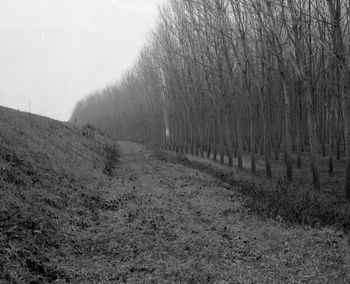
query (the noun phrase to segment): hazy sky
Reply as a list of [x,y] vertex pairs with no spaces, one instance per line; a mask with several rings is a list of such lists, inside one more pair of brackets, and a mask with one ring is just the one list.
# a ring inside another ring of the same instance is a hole
[[154,24],[157,13],[157,5],[165,0],[0,0],[0,105],[22,110],[28,111],[61,120],[68,120],[75,103],[91,92],[119,79],[123,72],[132,65],[145,41],[146,36]]

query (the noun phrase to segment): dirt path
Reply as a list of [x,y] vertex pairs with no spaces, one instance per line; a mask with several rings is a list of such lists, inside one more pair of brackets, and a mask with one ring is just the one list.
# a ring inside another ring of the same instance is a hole
[[80,271],[80,282],[89,283],[272,283],[349,283],[349,246],[340,234],[330,229],[314,230],[303,228],[288,228],[281,223],[270,220],[263,220],[250,214],[244,206],[234,189],[197,170],[187,168],[160,158],[142,146],[129,143],[120,143],[123,155],[117,169],[117,174],[112,182],[113,186],[104,192],[104,197],[107,201],[98,224],[82,233],[82,243],[76,244],[77,250],[84,248],[80,256],[76,254],[74,260],[68,264],[74,271]]

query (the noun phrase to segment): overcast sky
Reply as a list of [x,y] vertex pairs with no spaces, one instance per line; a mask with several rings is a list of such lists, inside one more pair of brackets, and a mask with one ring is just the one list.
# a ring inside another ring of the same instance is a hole
[[131,67],[145,41],[146,36],[154,24],[157,13],[157,5],[165,0],[0,0],[0,105],[43,115],[60,120],[68,120],[76,102],[91,92],[119,79],[124,71]]

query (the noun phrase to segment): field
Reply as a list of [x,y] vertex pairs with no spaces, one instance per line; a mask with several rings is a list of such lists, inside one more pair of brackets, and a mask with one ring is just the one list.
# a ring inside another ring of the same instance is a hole
[[67,124],[0,107],[0,283],[348,283],[350,279],[350,250],[348,238],[340,223],[330,227],[330,222],[297,222],[297,217],[288,219],[282,213],[273,211],[275,207],[266,202],[269,190],[287,192],[304,192],[296,185],[287,185],[280,177],[267,182],[258,172],[253,182],[249,171],[239,172],[202,159],[189,156],[180,158],[171,153],[159,152],[135,143],[121,142],[116,146],[112,140],[98,133],[86,136],[82,131]]

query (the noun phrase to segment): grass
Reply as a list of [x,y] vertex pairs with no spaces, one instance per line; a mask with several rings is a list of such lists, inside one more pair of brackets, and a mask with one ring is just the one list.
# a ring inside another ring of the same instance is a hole
[[114,146],[108,146],[110,139],[98,137],[98,141],[94,137],[82,135],[81,131],[67,124],[42,117],[33,115],[28,119],[29,114],[0,107],[0,280],[9,283],[48,283],[58,280],[69,282],[76,278],[75,272],[60,266],[61,259],[67,257],[74,249],[74,244],[80,241],[77,232],[83,231],[99,222],[100,218],[99,209],[104,203],[99,189],[108,183],[108,177],[103,173],[104,169],[112,170],[119,156],[118,148]]
[[[86,283],[137,282],[171,283],[175,282],[198,283],[208,282],[227,283],[282,283],[290,282],[339,283],[349,279],[349,252],[344,233],[333,229],[329,225],[347,230],[349,208],[327,190],[319,194],[299,184],[290,184],[280,177],[268,181],[259,175],[253,179],[249,171],[237,171],[200,159],[155,154],[143,150],[135,156],[140,145],[125,144],[122,151],[129,150],[131,157],[126,155],[119,164],[119,148],[109,142],[109,138],[98,133],[85,137],[81,131],[63,123],[32,115],[30,124],[27,114],[0,108],[0,283]],[[303,227],[296,224],[307,224],[311,226]],[[189,166],[200,170],[189,170]],[[213,178],[201,172],[210,173]],[[248,206],[243,206],[241,200]]]
[[225,183],[228,189],[234,189],[240,192],[245,197],[245,204],[251,211],[257,215],[278,220],[282,220],[286,223],[291,224],[308,225],[312,227],[322,227],[331,226],[342,230],[347,234],[350,229],[350,204],[344,202],[341,196],[331,191],[327,190],[318,192],[301,182],[290,182],[279,176],[271,180],[265,179],[261,173],[252,178],[252,174],[246,170],[231,169],[213,162],[196,157],[190,156],[175,156],[167,152],[169,158],[175,162],[179,162],[186,166],[198,169],[211,175]]
[[84,257],[80,257],[79,267],[87,268],[81,281],[108,283],[118,282],[137,283],[349,283],[349,249],[344,234],[332,228],[311,228],[307,226],[289,226],[282,220],[261,217],[251,213],[241,201],[246,199],[229,184],[221,179],[210,176],[201,171],[181,165],[174,159],[159,156],[143,149],[142,146],[129,143],[120,143],[125,155],[117,168],[119,175],[114,179],[114,186],[107,191],[108,201],[103,205],[105,217],[100,225],[89,229],[90,233],[80,247],[86,247]]

